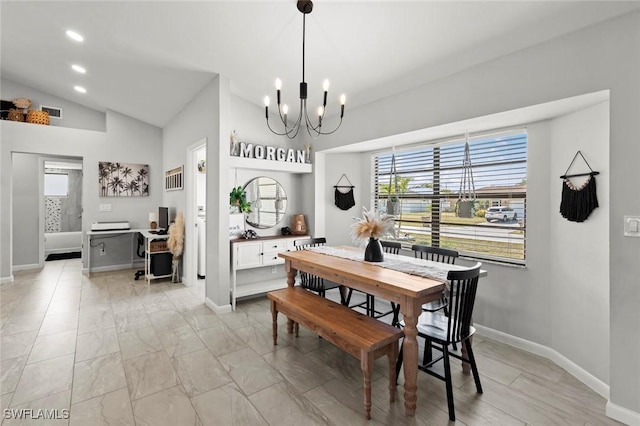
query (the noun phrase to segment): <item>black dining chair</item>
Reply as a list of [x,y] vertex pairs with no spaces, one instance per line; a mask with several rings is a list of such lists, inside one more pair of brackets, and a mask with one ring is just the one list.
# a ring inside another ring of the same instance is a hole
[[[471,324],[474,305],[480,272],[481,262],[468,269],[448,272],[449,289],[447,293],[449,304],[449,316],[440,311],[434,312],[423,312],[418,319],[417,328],[418,336],[433,344],[433,348],[443,353],[436,360],[427,360],[418,365],[419,370],[423,371],[445,382],[449,415],[450,421],[455,421],[455,416],[449,355],[470,364],[477,392],[483,393],[479,375],[470,339],[476,330]],[[461,342],[466,350],[468,359],[449,351],[449,345]],[[443,362],[444,376],[434,371],[431,367],[442,359]],[[401,348],[396,366],[396,376],[397,378],[403,362],[403,349]]]
[[[418,258],[443,263],[450,264],[454,264],[459,256],[458,252],[454,250],[437,247],[433,247],[424,245],[414,245],[410,248],[414,251],[414,256]],[[423,311],[433,312],[444,309],[446,315],[447,310],[447,302],[446,297],[441,298],[441,299],[427,303],[422,306]]]
[[[368,316],[376,318],[381,318],[389,315],[393,315],[391,325],[398,327],[399,325],[399,315],[400,305],[390,301],[391,306],[391,310],[383,312],[375,310],[375,296],[365,293],[366,301],[349,306],[350,299],[354,290],[349,288],[347,293],[346,300],[347,306],[351,308],[364,308]],[[398,242],[386,241],[382,240],[380,242],[385,253],[399,254],[402,245]]]
[[[338,284],[326,281],[322,278],[305,272],[299,272],[300,276],[300,283],[301,287],[318,294],[319,296],[326,297],[326,291],[332,289],[342,287]],[[326,238],[321,237],[319,238],[307,238],[299,240],[295,240],[294,243],[296,250],[303,250],[310,247],[326,246]],[[342,290],[341,293],[341,304],[346,305]]]

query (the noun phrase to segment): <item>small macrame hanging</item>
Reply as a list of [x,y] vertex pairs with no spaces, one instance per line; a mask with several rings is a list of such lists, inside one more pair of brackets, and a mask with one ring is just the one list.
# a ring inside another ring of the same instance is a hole
[[[337,183],[334,187],[334,196],[335,204],[339,209],[344,210],[348,210],[355,205],[354,192],[354,187],[349,180],[347,176],[343,173],[341,177]],[[350,185],[340,185],[340,183],[344,178]],[[346,193],[340,190],[346,190]]]
[[[565,174],[559,177],[563,180],[562,197],[560,207],[560,214],[569,221],[580,222],[584,222],[589,216],[595,208],[599,207],[597,198],[596,183],[595,176],[600,173],[592,169],[580,151],[577,151]],[[591,172],[586,173],[572,174],[567,174],[579,154]],[[570,177],[589,176],[583,184],[576,186],[571,182]]]

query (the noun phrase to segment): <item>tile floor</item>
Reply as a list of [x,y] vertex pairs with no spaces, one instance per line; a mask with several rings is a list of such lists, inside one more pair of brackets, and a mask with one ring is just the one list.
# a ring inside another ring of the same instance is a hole
[[[235,312],[217,316],[204,305],[202,283],[192,288],[168,282],[157,282],[148,287],[144,281],[133,281],[133,270],[92,274],[91,279],[81,274],[81,260],[47,262],[43,270],[17,272],[13,283],[0,285],[0,408],[57,409],[60,417],[69,409],[70,419],[21,421],[2,417],[3,424],[66,425],[337,425],[435,425],[448,423],[444,383],[420,372],[416,418],[404,417],[402,386],[398,390],[396,403],[388,403],[386,360],[379,359],[374,370],[372,419],[366,422],[362,416],[362,380],[358,361],[302,328],[299,339],[289,337],[282,326],[277,347],[272,345],[270,309],[265,297],[241,302]],[[600,425],[617,424],[604,416],[605,400],[553,363],[545,359],[478,336],[474,343],[485,394],[477,395],[471,378],[454,369],[454,377],[457,423],[469,425]]]

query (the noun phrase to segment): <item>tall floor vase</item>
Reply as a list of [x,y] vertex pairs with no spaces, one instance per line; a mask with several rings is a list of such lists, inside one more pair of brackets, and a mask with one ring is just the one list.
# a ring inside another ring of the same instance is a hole
[[171,280],[173,283],[177,283],[181,282],[180,275],[180,266],[181,256],[176,257],[175,255],[172,260],[172,273]]

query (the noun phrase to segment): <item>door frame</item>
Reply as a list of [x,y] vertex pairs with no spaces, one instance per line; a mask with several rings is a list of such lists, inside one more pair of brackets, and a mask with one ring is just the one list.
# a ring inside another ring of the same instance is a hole
[[[38,183],[39,187],[38,191],[39,197],[39,241],[38,254],[39,266],[40,268],[44,267],[45,257],[45,207],[44,184],[45,162],[53,162],[57,161],[62,162],[71,162],[80,164],[82,172],[82,194],[80,198],[82,216],[84,216],[84,158],[82,157],[40,155],[35,153],[32,155],[38,155],[38,166],[39,174]],[[84,258],[84,251],[81,249],[81,257]],[[83,235],[82,246],[84,246],[84,233]],[[83,228],[81,225],[81,234]],[[83,218],[81,222],[83,223]]]
[[[196,152],[203,148],[207,149],[207,138],[205,137],[187,148],[185,172],[186,197],[185,238],[185,262],[183,282],[190,286],[195,286],[197,282],[198,240],[196,199],[197,197],[196,190],[197,159]],[[207,244],[205,240],[205,250]]]

